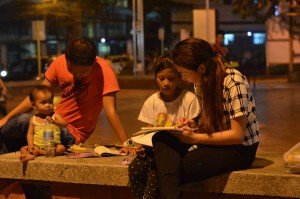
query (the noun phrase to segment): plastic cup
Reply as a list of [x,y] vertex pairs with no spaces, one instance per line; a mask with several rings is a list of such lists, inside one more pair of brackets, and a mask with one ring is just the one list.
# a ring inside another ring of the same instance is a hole
[[47,158],[50,158],[55,157],[55,147],[51,147],[53,146],[49,147],[46,149],[45,150],[45,154],[43,155]]

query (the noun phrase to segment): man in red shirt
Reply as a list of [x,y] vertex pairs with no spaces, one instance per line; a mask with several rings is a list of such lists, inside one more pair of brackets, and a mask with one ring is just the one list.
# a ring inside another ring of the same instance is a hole
[[[60,88],[61,100],[55,111],[62,116],[68,123],[67,128],[62,129],[61,142],[67,147],[73,144],[79,144],[84,142],[93,132],[96,126],[102,108],[104,108],[107,117],[112,127],[115,131],[120,139],[121,143],[128,143],[128,137],[115,108],[116,94],[119,90],[118,82],[112,68],[106,60],[96,56],[96,48],[91,40],[84,38],[79,38],[68,43],[64,54],[55,59],[45,74],[45,80],[41,83],[50,87],[54,90],[58,87]],[[0,120],[1,133],[4,138],[9,137],[13,137],[20,140],[20,143],[14,142],[13,146],[8,146],[13,143],[4,143],[9,152],[19,150],[21,146],[26,144],[26,137],[29,119],[31,115],[27,113],[32,107],[28,96],[14,109],[9,113],[4,118]],[[131,153],[136,153],[132,149]],[[125,148],[123,151],[128,152]]]

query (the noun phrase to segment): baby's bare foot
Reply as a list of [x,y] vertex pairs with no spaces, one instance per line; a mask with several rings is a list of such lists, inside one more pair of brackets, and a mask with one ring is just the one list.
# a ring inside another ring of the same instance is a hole
[[26,161],[32,160],[36,157],[35,156],[30,154],[22,154],[22,156],[21,154],[19,158],[21,163],[28,162]]

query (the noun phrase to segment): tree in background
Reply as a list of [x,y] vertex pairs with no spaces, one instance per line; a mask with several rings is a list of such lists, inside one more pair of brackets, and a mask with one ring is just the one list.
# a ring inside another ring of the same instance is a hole
[[[251,17],[256,17],[260,22],[264,23],[268,19],[275,16],[279,17],[282,26],[288,29],[290,25],[293,26],[293,32],[294,36],[299,35],[300,31],[300,1],[298,0],[242,0],[234,0],[233,3],[233,13],[237,14],[243,19]],[[292,16],[292,21],[291,19]]]

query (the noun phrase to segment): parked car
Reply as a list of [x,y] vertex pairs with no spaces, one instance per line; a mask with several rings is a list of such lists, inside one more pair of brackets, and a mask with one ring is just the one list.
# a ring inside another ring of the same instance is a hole
[[118,75],[122,74],[123,70],[128,66],[130,61],[130,57],[127,55],[114,55],[112,56],[106,56],[105,58],[111,62],[111,65],[116,75]]
[[43,78],[43,74],[48,66],[51,61],[52,63],[53,58],[45,56],[46,57],[41,57],[41,76],[38,75],[38,62],[36,57],[31,57],[24,59],[23,59],[18,62],[11,64],[8,68],[7,75],[2,78],[6,81],[11,81],[26,80],[30,80]]

